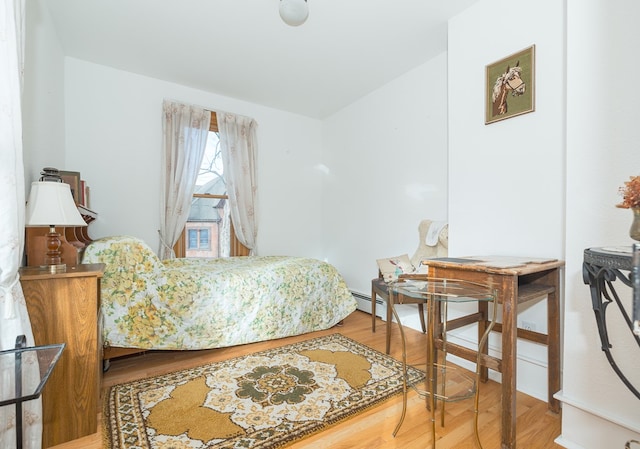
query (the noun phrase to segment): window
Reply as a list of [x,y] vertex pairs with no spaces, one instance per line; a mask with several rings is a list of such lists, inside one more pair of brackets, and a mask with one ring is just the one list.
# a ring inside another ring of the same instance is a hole
[[241,255],[246,255],[250,252],[236,239],[229,215],[228,200],[224,178],[224,170],[219,141],[216,113],[212,112],[211,117],[210,129],[206,147],[195,188],[189,216],[182,235],[174,247],[176,257],[209,257],[214,258]]
[[187,251],[199,250],[204,251],[211,251],[210,239],[209,237],[211,229],[209,228],[187,228],[188,234],[188,242]]

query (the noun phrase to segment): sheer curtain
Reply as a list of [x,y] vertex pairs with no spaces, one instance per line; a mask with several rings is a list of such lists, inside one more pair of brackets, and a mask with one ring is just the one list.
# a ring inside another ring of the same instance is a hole
[[202,108],[165,100],[163,104],[163,123],[162,168],[161,180],[164,191],[161,200],[161,211],[160,248],[159,255],[162,259],[175,258],[173,247],[178,240],[188,218],[192,198],[198,173],[203,157],[210,125],[211,112]]
[[[18,274],[18,269],[22,261],[25,205],[21,102],[24,44],[24,0],[5,0],[0,3],[0,226],[0,350],[15,348],[16,336],[26,335],[28,346],[34,346],[33,334]],[[23,448],[41,448],[42,422],[41,399],[24,403],[23,416]],[[15,420],[15,406],[0,407],[0,447],[16,447]],[[13,363],[3,358],[0,362],[0,400],[13,396]],[[37,381],[38,372],[35,359],[25,359],[27,373],[26,384]]]
[[245,247],[249,248],[251,256],[257,254],[256,242],[257,238],[256,203],[257,188],[256,177],[256,161],[257,143],[256,132],[257,124],[254,119],[224,112],[217,112],[217,119],[224,169],[224,175],[230,207],[230,213],[236,236]]

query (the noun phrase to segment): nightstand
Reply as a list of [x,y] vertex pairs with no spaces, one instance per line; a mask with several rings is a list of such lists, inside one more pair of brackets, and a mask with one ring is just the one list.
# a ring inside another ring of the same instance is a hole
[[44,345],[66,343],[66,349],[43,391],[43,447],[52,446],[96,432],[102,373],[101,341],[99,330],[100,281],[104,268],[103,264],[81,264],[68,268],[64,273],[51,274],[36,267],[24,267],[20,269],[20,277],[36,345]]

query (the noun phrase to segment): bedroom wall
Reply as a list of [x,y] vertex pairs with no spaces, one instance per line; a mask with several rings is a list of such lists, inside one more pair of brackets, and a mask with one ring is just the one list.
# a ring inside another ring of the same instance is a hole
[[[631,221],[631,211],[614,207],[621,199],[617,189],[632,175],[640,175],[640,130],[638,126],[640,93],[637,89],[615,89],[620,74],[639,72],[640,62],[628,52],[640,46],[640,30],[637,26],[640,15],[640,3],[627,0],[567,0],[567,186],[566,285],[564,365],[564,382],[559,398],[563,401],[562,434],[557,442],[566,448],[579,449],[623,448],[626,441],[633,439],[640,440],[640,402],[622,383],[614,373],[601,349],[588,289],[582,281],[581,269],[584,249],[595,246],[621,246],[632,244],[628,232]],[[616,359],[636,388],[640,388],[640,349],[613,306],[608,308],[609,336]],[[624,303],[630,305],[631,292],[617,287]]]
[[[640,33],[635,25],[640,15],[640,4],[623,0],[611,3],[600,0],[555,2],[548,0],[529,5],[526,16],[514,16],[510,1],[483,0],[450,21],[449,46],[449,84],[461,87],[449,90],[450,213],[450,253],[455,254],[494,252],[560,257],[566,260],[565,276],[563,360],[562,390],[556,395],[563,402],[562,433],[556,443],[571,449],[622,448],[629,438],[640,439],[638,400],[620,383],[601,351],[588,291],[582,280],[582,251],[590,246],[631,245],[628,233],[631,212],[613,207],[620,199],[616,190],[631,175],[636,175],[640,162],[637,102],[640,93],[633,89],[612,96],[608,88],[617,73],[635,73],[639,63],[627,53],[640,42]],[[484,65],[534,43],[537,47],[536,112],[485,126],[481,108],[471,109],[468,105],[481,103]],[[520,378],[526,372],[544,368],[544,352],[527,346],[527,357],[519,359],[519,386],[526,383],[535,387],[542,382]],[[638,345],[615,344],[620,359],[637,368]],[[624,333],[620,320],[610,313],[612,340],[617,342]],[[524,311],[527,318],[537,323],[546,316],[538,307]],[[628,373],[640,384],[640,373],[632,368]],[[470,32],[477,38],[468,40]]]
[[[450,232],[450,252],[455,255],[492,253],[562,258],[564,233],[564,76],[563,4],[554,0],[542,1],[527,9],[527,20],[510,20],[506,8],[509,3],[503,0],[484,0],[450,21],[449,34],[449,84],[458,88],[449,90]],[[487,125],[484,122],[485,65],[528,47],[536,44],[535,112]],[[500,27],[485,26],[491,22],[501,23]],[[467,39],[471,32],[477,37],[473,40]],[[496,11],[505,11],[502,17]]]
[[[543,0],[527,6],[525,15],[513,17],[512,2],[505,0],[482,0],[449,22],[449,85],[457,87],[449,90],[449,177],[450,252],[455,255],[487,253],[562,258],[564,239],[564,18],[563,3],[556,0]],[[485,66],[532,45],[536,46],[535,112],[486,125],[484,120],[485,82]]]
[[[562,1],[546,0],[529,4],[523,16],[513,15],[512,3],[505,0],[482,0],[452,19],[449,24],[449,80],[449,254],[455,256],[496,254],[532,257],[548,257],[564,259],[565,195],[564,107],[564,13]],[[486,125],[484,117],[485,85],[485,69],[487,65],[533,45],[536,45],[535,66],[535,112]],[[518,384],[521,390],[540,399],[546,399],[546,347],[521,340],[518,344]],[[518,321],[527,320],[540,332],[546,332],[546,306],[543,300],[519,309]],[[454,334],[462,344],[475,345],[475,331],[470,329]],[[500,353],[500,335],[495,333],[490,340],[491,350]]]
[[[358,300],[360,310],[371,312],[371,279],[378,275],[377,259],[407,254],[411,257],[419,245],[418,224],[422,219],[443,220],[447,218],[446,52],[443,53],[348,106],[324,121],[323,246],[326,258],[339,268],[350,288],[365,297]],[[397,309],[404,325],[419,329],[420,323],[416,305],[404,305]],[[386,306],[380,305],[375,312],[379,317],[386,314]]]
[[446,107],[447,75],[446,71],[447,55],[443,53],[341,110],[324,121],[323,136],[325,174],[323,178],[323,245],[326,257],[338,267],[352,290],[370,295],[371,278],[378,276],[376,259],[414,253],[418,246],[418,224],[422,219],[447,220],[447,125]]
[[23,139],[26,193],[28,197],[31,182],[38,180],[41,169],[46,166],[60,167],[64,165],[65,144],[64,129],[64,56],[51,21],[48,10],[40,2],[30,1],[25,3],[26,13],[26,28],[23,97]]
[[98,220],[89,227],[93,238],[111,235],[128,234],[143,238],[156,251],[159,244],[157,232],[159,225],[161,119],[162,101],[167,98],[252,117],[258,122],[258,164],[259,226],[258,249],[261,254],[280,254],[321,256],[321,222],[320,218],[321,176],[317,169],[321,156],[321,125],[319,121],[194,89],[71,58],[65,58],[66,169],[80,171],[91,187],[91,208],[98,212]]

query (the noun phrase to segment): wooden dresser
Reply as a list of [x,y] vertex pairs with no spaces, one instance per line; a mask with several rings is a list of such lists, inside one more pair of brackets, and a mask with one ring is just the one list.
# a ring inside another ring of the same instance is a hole
[[35,267],[24,267],[20,269],[20,277],[36,345],[66,343],[66,347],[43,392],[43,447],[49,447],[97,432],[97,417],[100,400],[102,365],[101,342],[99,327],[100,280],[105,266],[101,264],[79,265],[67,268],[65,273],[50,274]]

